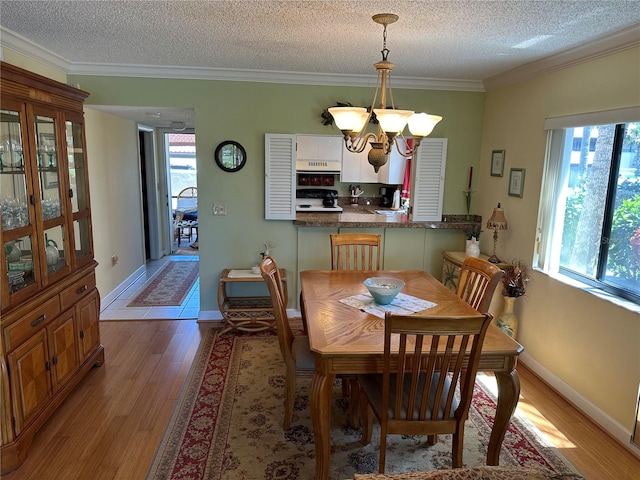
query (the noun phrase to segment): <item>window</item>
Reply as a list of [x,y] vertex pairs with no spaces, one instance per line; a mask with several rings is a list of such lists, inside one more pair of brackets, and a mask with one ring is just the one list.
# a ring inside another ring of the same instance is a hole
[[172,205],[172,209],[176,209],[177,196],[179,192],[188,187],[197,186],[197,173],[195,143],[195,134],[191,133],[166,133],[165,138],[166,154],[169,159],[169,165]]
[[640,122],[601,123],[550,129],[539,220],[540,244],[537,266],[549,272],[558,272],[640,304]]

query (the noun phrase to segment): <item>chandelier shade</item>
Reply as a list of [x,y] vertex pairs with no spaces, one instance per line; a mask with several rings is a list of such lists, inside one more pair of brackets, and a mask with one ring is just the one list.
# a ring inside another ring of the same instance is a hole
[[[387,162],[388,156],[394,145],[400,154],[406,157],[413,156],[417,150],[421,140],[432,132],[436,124],[442,120],[441,116],[424,113],[416,113],[412,110],[401,110],[395,108],[390,84],[391,80],[391,72],[395,65],[386,59],[390,51],[386,47],[387,25],[394,23],[398,20],[398,16],[389,12],[372,16],[373,21],[384,26],[383,37],[382,61],[375,63],[378,78],[376,91],[370,109],[359,107],[332,107],[328,109],[334,120],[336,125],[343,133],[347,150],[353,153],[361,153],[370,142],[371,148],[368,157],[376,172]],[[375,114],[378,124],[377,133],[366,132],[372,114]],[[408,123],[410,133],[413,137],[413,147],[408,146],[407,142],[404,138],[403,132]],[[404,140],[404,145],[399,144],[398,135]],[[391,109],[387,105],[387,97],[390,101]],[[379,103],[377,93],[380,92]]]

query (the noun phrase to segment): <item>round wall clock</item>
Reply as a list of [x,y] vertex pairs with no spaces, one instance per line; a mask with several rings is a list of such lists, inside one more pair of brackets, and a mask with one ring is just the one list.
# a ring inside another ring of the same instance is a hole
[[218,145],[215,151],[215,160],[217,164],[222,170],[230,172],[235,172],[241,169],[246,163],[247,157],[245,149],[238,142],[232,141],[224,141]]

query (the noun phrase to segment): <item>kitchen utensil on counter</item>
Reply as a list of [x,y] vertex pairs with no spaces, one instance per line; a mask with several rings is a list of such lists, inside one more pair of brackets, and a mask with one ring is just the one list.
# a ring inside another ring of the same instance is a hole
[[326,207],[333,207],[337,206],[337,193],[334,191],[327,191],[324,196],[323,201],[323,206]]

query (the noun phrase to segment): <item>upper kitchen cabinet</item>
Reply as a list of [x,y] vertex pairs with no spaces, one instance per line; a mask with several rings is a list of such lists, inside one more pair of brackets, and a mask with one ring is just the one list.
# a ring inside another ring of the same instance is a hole
[[[390,153],[387,163],[381,166],[378,173],[378,182],[382,184],[391,185],[401,185],[404,181],[405,170],[407,162],[407,158],[398,152],[395,146]],[[401,140],[400,144],[404,144]],[[373,167],[369,167],[373,170]]]
[[4,246],[0,251],[0,380],[4,394],[0,407],[3,424],[1,450],[1,474],[15,469],[22,463],[34,435],[91,367],[104,361],[104,351],[99,339],[99,297],[95,280],[88,179],[84,130],[83,103],[88,93],[0,61],[0,208],[1,216],[0,243]]
[[372,146],[368,142],[365,148],[361,153],[353,153],[349,151],[342,140],[342,169],[340,181],[346,183],[379,183],[378,177],[378,173],[374,171],[374,167],[368,162],[368,154]]
[[296,170],[299,172],[312,172],[335,173],[340,172],[342,165],[343,136],[311,135],[300,134],[296,136],[297,147],[296,154]]
[[399,185],[403,183],[406,164],[406,158],[398,152],[395,146],[391,151],[387,162],[379,168],[379,172],[376,173],[373,167],[368,161],[368,154],[371,148],[368,142],[362,153],[352,153],[343,145],[343,158],[342,173],[340,179],[341,182],[350,183],[377,183],[389,185]]

